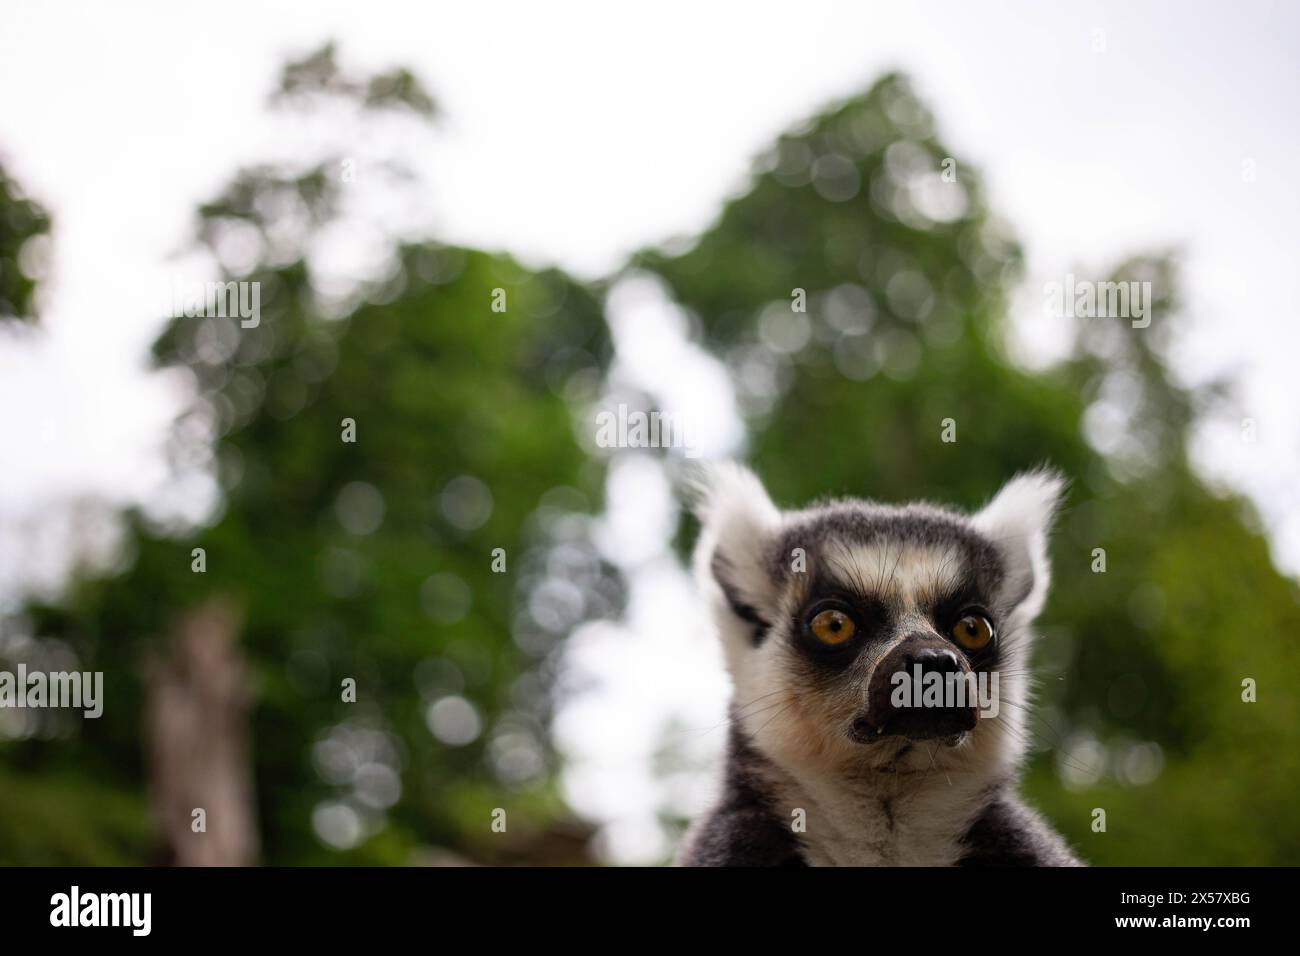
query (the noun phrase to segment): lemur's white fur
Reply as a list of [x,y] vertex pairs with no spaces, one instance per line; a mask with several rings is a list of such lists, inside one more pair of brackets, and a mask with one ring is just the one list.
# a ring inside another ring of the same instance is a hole
[[[807,863],[829,865],[950,865],[961,855],[957,840],[981,808],[982,796],[1012,775],[1025,754],[1030,686],[1027,677],[1031,621],[1041,608],[1047,591],[1046,533],[1063,487],[1062,480],[1048,473],[1026,473],[1009,482],[982,511],[964,520],[997,547],[1005,569],[1005,589],[1029,593],[1002,623],[1001,707],[954,747],[934,740],[911,743],[897,737],[866,747],[840,732],[849,704],[811,693],[790,677],[796,663],[789,641],[769,638],[754,646],[753,627],[734,612],[710,565],[716,552],[725,555],[732,594],[760,611],[777,626],[796,615],[801,599],[794,589],[777,583],[765,563],[780,532],[803,513],[781,514],[755,475],[740,466],[715,466],[703,477],[698,512],[703,529],[695,555],[696,576],[716,619],[733,685],[735,719],[771,765],[765,787],[779,806],[775,815],[788,822],[802,809],[809,824],[800,838]],[[960,574],[963,557],[956,547],[886,540],[878,543],[857,542],[806,559],[824,561],[824,570],[847,585],[855,580],[890,589],[902,606],[915,608],[917,596],[940,591]],[[903,638],[872,652],[878,661]],[[922,613],[914,611],[917,627],[927,626]]]
[[710,570],[709,563],[722,541],[734,556],[735,583],[746,601],[757,607],[770,605],[777,595],[770,574],[761,565],[759,558],[765,546],[781,527],[781,515],[760,481],[750,470],[731,462],[713,464],[697,473],[694,490],[697,498],[696,512],[701,522],[701,534],[694,553],[694,569],[696,578],[707,597],[719,627],[726,662],[734,683],[745,679],[750,662],[750,630],[729,611],[726,599]]
[[1016,610],[1027,624],[1041,611],[1050,583],[1050,570],[1047,554],[1047,533],[1064,489],[1064,481],[1058,476],[1049,472],[1037,471],[1016,476],[978,513],[971,518],[975,528],[999,545],[1009,565],[1008,574],[1020,581],[1032,581],[1032,591]]

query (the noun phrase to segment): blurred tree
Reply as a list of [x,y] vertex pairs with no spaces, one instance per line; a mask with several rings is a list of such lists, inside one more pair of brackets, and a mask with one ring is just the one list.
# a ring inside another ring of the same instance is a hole
[[[598,504],[602,473],[579,448],[565,391],[597,378],[608,348],[600,307],[590,292],[555,270],[531,271],[507,257],[424,242],[394,242],[377,274],[342,286],[311,255],[327,229],[349,226],[344,156],[334,153],[297,165],[269,164],[246,170],[199,213],[198,245],[228,264],[223,281],[258,283],[261,320],[185,316],[171,321],[154,347],[159,366],[183,372],[194,398],[176,424],[171,458],[177,488],[218,487],[214,514],[190,530],[154,512],[131,516],[134,561],[118,578],[83,582],[66,608],[33,607],[33,631],[68,642],[88,666],[107,672],[105,717],[82,725],[79,742],[28,740],[11,748],[10,762],[47,773],[70,764],[127,788],[149,775],[166,860],[243,863],[257,851],[267,863],[412,862],[433,845],[476,860],[523,859],[563,843],[578,861],[569,832],[547,829],[564,811],[550,784],[552,759],[545,732],[549,662],[555,642],[578,614],[617,614],[618,587],[586,541],[584,518]],[[405,71],[365,78],[344,72],[330,47],[288,67],[274,102],[292,110],[354,109],[368,128],[396,114],[422,121],[433,115],[432,100]],[[242,763],[250,740],[255,807],[240,807]],[[41,856],[0,839],[7,862],[39,862]],[[207,809],[207,832],[194,834],[188,823],[195,807]],[[508,814],[504,836],[492,828],[498,807]]]
[[[901,76],[891,74],[863,94],[798,127],[758,160],[750,189],[727,205],[716,224],[682,252],[646,251],[632,265],[662,275],[677,300],[698,317],[705,344],[727,362],[750,426],[754,464],[780,503],[795,504],[823,495],[850,494],[889,500],[930,499],[975,508],[1016,471],[1050,461],[1074,482],[1053,548],[1056,584],[1042,620],[1040,717],[1029,791],[1089,859],[1099,864],[1293,864],[1300,859],[1300,824],[1287,809],[1300,783],[1293,747],[1300,654],[1290,636],[1300,628],[1297,585],[1276,570],[1248,502],[1212,493],[1189,468],[1188,429],[1225,396],[1222,382],[1190,394],[1170,369],[1170,348],[1180,329],[1173,260],[1166,256],[1139,257],[1120,264],[1110,278],[1151,282],[1155,298],[1150,328],[1112,317],[1077,321],[1069,358],[1046,374],[1026,372],[1007,360],[1005,316],[1022,257],[1007,228],[989,212],[978,173],[937,141],[931,116]],[[1262,681],[1258,704],[1242,702],[1242,679]],[[1092,833],[1092,807],[1108,810],[1109,832]],[[1097,548],[1106,551],[1106,572],[1093,572]],[[942,440],[950,422],[957,441]]]
[[37,314],[34,299],[37,282],[48,256],[46,249],[51,223],[49,215],[40,204],[26,197],[20,186],[6,171],[4,164],[0,162],[0,319],[32,318]]

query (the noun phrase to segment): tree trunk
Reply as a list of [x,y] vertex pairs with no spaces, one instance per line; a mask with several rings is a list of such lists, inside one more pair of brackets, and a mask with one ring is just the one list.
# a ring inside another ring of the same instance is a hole
[[164,658],[154,658],[148,669],[147,727],[153,799],[174,863],[183,866],[238,866],[255,864],[259,851],[249,751],[247,667],[237,641],[242,617],[227,600],[212,599],[178,618]]

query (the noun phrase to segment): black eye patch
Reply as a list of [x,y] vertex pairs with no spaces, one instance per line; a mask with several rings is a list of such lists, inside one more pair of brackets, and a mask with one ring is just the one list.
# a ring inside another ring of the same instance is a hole
[[947,592],[931,603],[927,609],[931,618],[941,633],[955,624],[962,611],[969,607],[986,607],[988,603],[987,597],[970,582]]
[[952,630],[967,609],[976,609],[993,624],[995,639],[984,649],[973,653],[960,648],[970,659],[977,670],[986,669],[996,663],[998,650],[997,633],[997,622],[988,610],[989,602],[986,595],[974,583],[967,583],[941,597],[930,606],[929,615],[938,633],[952,641]]
[[[791,636],[794,646],[810,660],[827,670],[839,670],[848,667],[863,649],[889,631],[889,609],[879,600],[848,591],[829,583],[824,584],[814,583],[808,596],[790,621]],[[854,626],[853,637],[841,644],[828,645],[811,633],[812,622],[818,615],[827,610],[838,610],[851,618]]]

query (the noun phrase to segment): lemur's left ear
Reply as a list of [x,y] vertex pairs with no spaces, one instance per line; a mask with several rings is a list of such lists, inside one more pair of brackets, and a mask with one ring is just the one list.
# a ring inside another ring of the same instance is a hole
[[695,571],[701,587],[716,586],[731,613],[754,628],[755,640],[770,625],[776,597],[776,585],[766,564],[781,521],[780,513],[759,480],[749,469],[728,461],[707,466],[693,477],[695,512],[701,523],[701,534],[695,550]]
[[1050,576],[1046,540],[1067,483],[1060,474],[1049,469],[1019,474],[1008,482],[986,506],[972,518],[975,527],[995,544],[1004,558],[1006,575],[1004,593],[1011,603],[1031,618],[1039,612],[1045,602]]

